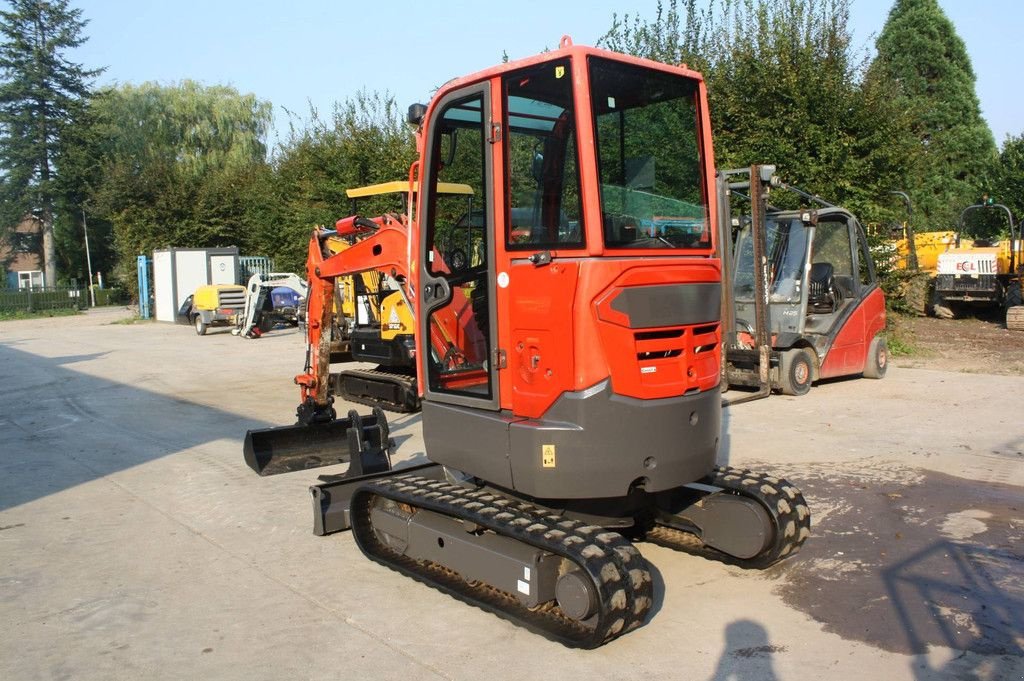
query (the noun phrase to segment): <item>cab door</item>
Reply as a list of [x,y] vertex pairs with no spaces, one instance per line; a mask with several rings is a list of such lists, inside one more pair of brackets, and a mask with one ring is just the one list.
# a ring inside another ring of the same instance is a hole
[[[492,346],[496,339],[493,220],[492,153],[490,84],[483,82],[446,95],[434,109],[426,127],[430,134],[424,159],[424,216],[419,247],[420,308],[419,329],[422,341],[419,359],[425,402],[498,410],[498,371],[492,359]],[[440,182],[468,185],[473,191],[469,202],[464,195],[447,196],[436,191]]]
[[827,335],[832,336],[831,345],[819,371],[819,377],[824,378],[857,373],[863,369],[866,350],[865,327],[865,314],[861,298],[863,294],[856,257],[857,231],[858,226],[854,218],[842,215],[821,219],[815,230],[812,263],[827,262],[833,266],[835,282],[842,298],[834,314],[835,318]]

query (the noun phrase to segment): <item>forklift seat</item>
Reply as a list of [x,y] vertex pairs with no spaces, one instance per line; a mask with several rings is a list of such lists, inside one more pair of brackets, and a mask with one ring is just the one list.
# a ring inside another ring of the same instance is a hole
[[808,312],[814,314],[831,314],[837,310],[842,300],[842,294],[836,285],[833,264],[826,262],[818,262],[812,264],[809,276]]

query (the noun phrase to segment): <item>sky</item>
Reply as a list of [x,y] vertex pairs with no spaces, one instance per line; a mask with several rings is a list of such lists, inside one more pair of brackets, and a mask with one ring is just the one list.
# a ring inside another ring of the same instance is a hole
[[[506,3],[448,0],[441,3],[399,0],[290,0],[71,0],[90,22],[84,32],[90,39],[70,57],[90,68],[107,67],[97,84],[157,82],[167,84],[190,78],[208,85],[227,84],[274,104],[276,136],[286,135],[290,111],[305,119],[311,105],[323,113],[363,88],[393,95],[401,110],[415,102],[428,102],[431,92],[448,80],[500,63],[504,52],[513,60],[556,47],[563,33],[571,36],[575,44],[594,45],[611,26],[613,15],[636,14],[650,20],[655,16],[656,0],[516,0]],[[1019,0],[939,0],[967,47],[977,78],[977,90],[983,114],[1000,146],[1007,135],[1024,134],[1024,94],[1014,53],[1024,31],[1024,3]],[[894,0],[852,0],[850,24],[855,46],[873,54],[874,39],[881,30]]]

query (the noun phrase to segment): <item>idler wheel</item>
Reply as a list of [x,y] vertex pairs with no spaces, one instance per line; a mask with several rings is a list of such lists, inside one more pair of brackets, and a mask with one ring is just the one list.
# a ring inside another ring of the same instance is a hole
[[580,621],[584,620],[593,615],[597,608],[597,595],[590,579],[582,570],[577,569],[559,576],[555,586],[555,594],[558,605],[564,614],[573,619]]

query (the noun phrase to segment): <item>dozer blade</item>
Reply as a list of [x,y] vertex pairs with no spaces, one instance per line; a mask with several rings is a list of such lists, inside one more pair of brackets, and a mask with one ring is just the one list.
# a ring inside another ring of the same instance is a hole
[[[378,408],[372,415],[361,416],[351,410],[346,418],[338,418],[327,422],[248,430],[244,442],[244,457],[246,464],[261,476],[266,476],[351,462],[350,474],[377,472],[371,469],[389,469],[387,453],[389,445],[389,433],[386,418]],[[352,470],[353,466],[362,470]]]

